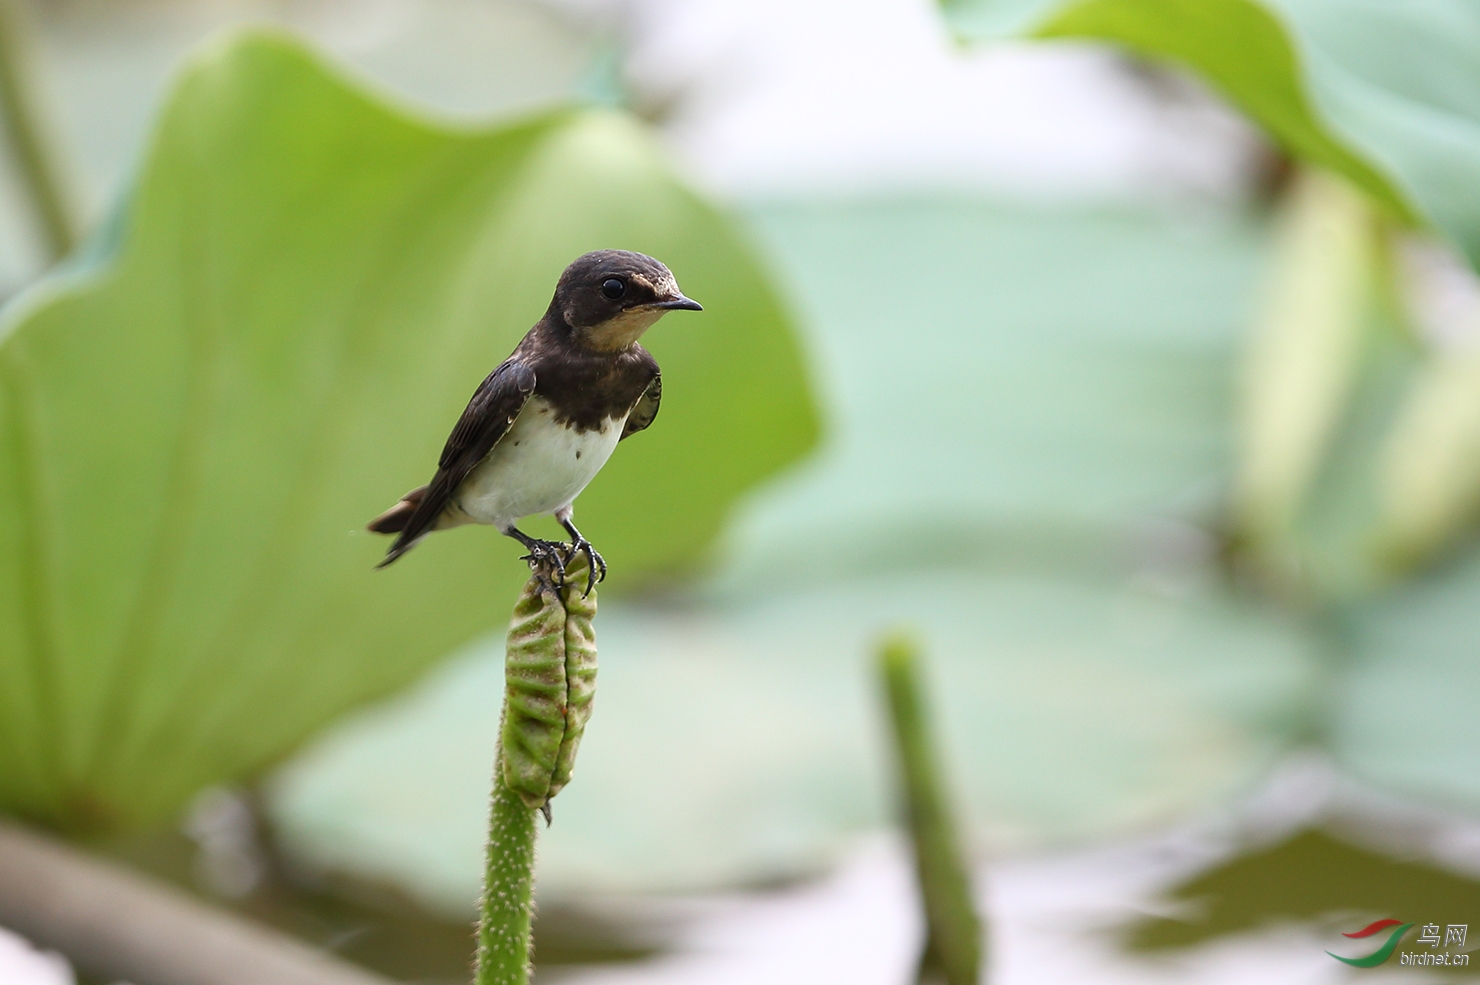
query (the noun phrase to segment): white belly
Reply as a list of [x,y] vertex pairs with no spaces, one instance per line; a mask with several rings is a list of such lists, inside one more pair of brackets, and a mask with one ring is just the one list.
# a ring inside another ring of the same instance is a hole
[[608,460],[620,438],[625,421],[608,418],[600,429],[581,432],[553,424],[554,414],[543,398],[535,397],[528,402],[509,431],[488,456],[461,484],[453,499],[469,520],[506,529],[520,518],[569,506]]

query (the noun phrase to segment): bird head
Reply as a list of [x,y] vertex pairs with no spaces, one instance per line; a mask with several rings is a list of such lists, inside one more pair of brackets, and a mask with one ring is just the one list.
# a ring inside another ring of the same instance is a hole
[[585,347],[602,351],[619,351],[636,342],[649,327],[670,310],[703,310],[701,304],[682,295],[670,270],[662,263],[641,253],[616,250],[603,250],[584,254],[569,265],[558,282],[552,306],[573,329],[578,342]]

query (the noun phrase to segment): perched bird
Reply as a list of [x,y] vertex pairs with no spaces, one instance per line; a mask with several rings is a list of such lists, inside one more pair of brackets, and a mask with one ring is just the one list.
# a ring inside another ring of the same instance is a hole
[[[523,544],[532,569],[558,571],[563,580],[565,562],[580,551],[590,563],[586,593],[607,570],[604,560],[572,522],[572,503],[611,456],[619,441],[648,427],[658,414],[662,381],[656,360],[637,341],[667,310],[704,310],[681,293],[668,267],[649,256],[628,251],[602,250],[579,256],[561,275],[548,310],[501,365],[480,384],[449,436],[431,482],[405,494],[399,502],[367,525],[372,532],[398,535],[378,567],[392,563],[430,532],[470,523],[489,524]],[[571,536],[571,545],[531,538],[515,526],[521,518],[550,511]]]

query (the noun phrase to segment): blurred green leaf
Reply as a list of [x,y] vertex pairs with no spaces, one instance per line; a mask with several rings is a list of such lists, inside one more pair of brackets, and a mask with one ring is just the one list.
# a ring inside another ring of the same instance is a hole
[[1424,355],[1402,328],[1372,308],[1361,331],[1361,352],[1348,400],[1341,411],[1311,485],[1277,551],[1288,561],[1295,560],[1306,601],[1349,599],[1386,588],[1410,571],[1394,562],[1395,556],[1384,544],[1381,522],[1384,453],[1391,441],[1394,422],[1399,418],[1424,365]]
[[1146,55],[1179,63],[1196,71],[1257,122],[1296,158],[1339,172],[1401,218],[1421,217],[1439,227],[1480,266],[1480,100],[1480,9],[1459,0],[1410,0],[1401,4],[1372,0],[943,0],[949,18],[963,35],[982,37],[1029,31],[1043,37],[1083,37],[1110,40]]
[[[812,568],[776,560],[823,556],[842,571],[1014,563],[1028,570],[1122,572],[1127,559],[1199,551],[1196,525],[1216,520],[1234,467],[1233,367],[1269,242],[1266,225],[1232,213],[1191,223],[1141,211],[1048,209],[948,200],[772,204],[752,212],[764,242],[797,290],[822,384],[832,401],[828,442],[823,452],[746,502],[735,523],[725,581],[762,593],[782,582],[811,582]],[[857,290],[857,269],[885,262],[899,282],[953,285],[952,289],[874,293]]]
[[1380,528],[1376,536],[1379,552],[1394,567],[1405,568],[1449,546],[1454,534],[1473,525],[1480,495],[1480,356],[1471,351],[1437,352],[1425,364],[1414,381],[1410,395],[1388,434],[1380,464]]
[[815,441],[816,425],[795,342],[761,273],[726,221],[678,185],[638,126],[620,114],[559,111],[493,129],[435,127],[370,100],[290,39],[252,32],[216,44],[187,67],[164,111],[114,253],[95,266],[48,282],[11,307],[0,335],[0,807],[67,828],[106,828],[158,818],[203,784],[248,773],[278,758],[337,711],[400,686],[435,657],[502,620],[526,573],[515,544],[484,528],[431,538],[391,570],[370,570],[386,545],[361,525],[429,475],[445,435],[474,387],[543,312],[561,268],[584,250],[618,245],[661,256],[708,311],[688,321],[669,319],[648,336],[665,372],[665,405],[658,425],[625,445],[580,502],[581,523],[612,562],[611,588],[698,561],[739,491],[801,455]]
[[[1242,433],[1243,453],[1235,506],[1237,527],[1268,566],[1329,596],[1369,590],[1433,557],[1475,517],[1480,471],[1472,465],[1480,439],[1480,405],[1471,396],[1474,369],[1441,353],[1421,367],[1410,349],[1393,344],[1376,296],[1386,284],[1389,257],[1359,197],[1342,192],[1337,181],[1306,178],[1297,186],[1269,305],[1253,347]],[[1095,38],[1115,42],[1146,56],[1173,61],[1202,75],[1304,164],[1341,176],[1396,218],[1427,220],[1480,266],[1480,45],[1480,8],[1454,0],[1417,0],[1401,4],[1364,0],[942,0],[948,16],[962,35],[985,38],[1030,33],[1046,38]]]
[[1302,174],[1286,200],[1277,237],[1272,281],[1249,346],[1241,390],[1241,445],[1234,508],[1240,530],[1256,553],[1270,555],[1284,548],[1306,496],[1320,470],[1333,435],[1343,417],[1364,358],[1373,280],[1380,246],[1366,199],[1340,180],[1313,172]]
[[1390,284],[1389,251],[1365,196],[1329,173],[1305,172],[1296,179],[1284,201],[1271,280],[1245,356],[1240,405],[1240,456],[1232,506],[1234,542],[1275,590],[1308,598],[1350,597],[1382,587],[1406,571],[1382,529],[1391,479],[1385,466],[1396,440],[1407,440],[1394,423],[1409,412],[1413,388],[1427,367],[1423,351],[1394,319],[1385,290]]

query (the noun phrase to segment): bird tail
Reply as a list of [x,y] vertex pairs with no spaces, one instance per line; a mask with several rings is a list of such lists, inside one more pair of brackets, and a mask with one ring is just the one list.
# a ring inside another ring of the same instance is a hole
[[[427,493],[428,487],[424,485],[408,492],[392,507],[366,524],[368,531],[384,534],[403,534],[411,518]],[[385,557],[376,567],[383,567],[394,561],[412,546],[418,538],[408,540],[403,536],[398,538]]]

